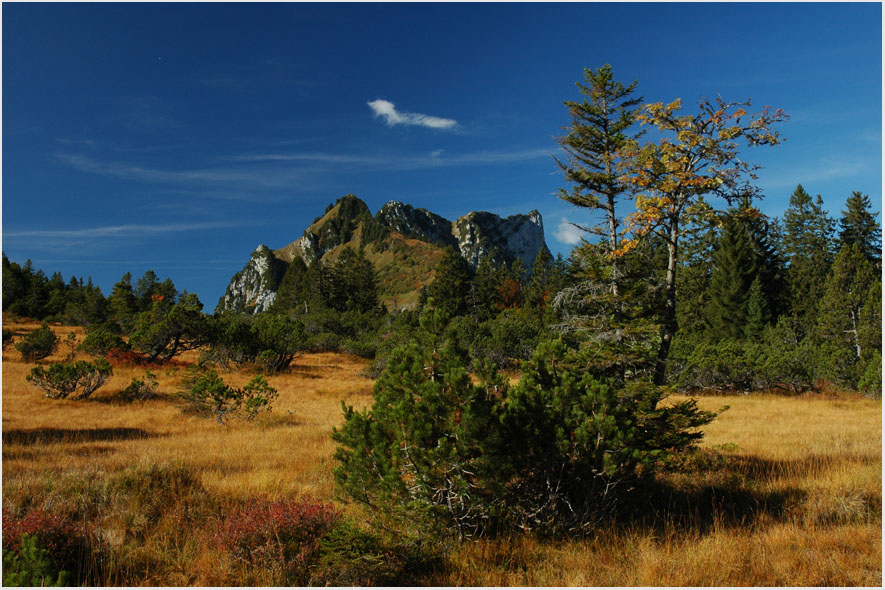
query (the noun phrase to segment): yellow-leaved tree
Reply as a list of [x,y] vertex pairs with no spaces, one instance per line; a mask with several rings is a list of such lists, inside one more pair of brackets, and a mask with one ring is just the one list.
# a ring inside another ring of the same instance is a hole
[[676,280],[679,239],[694,217],[710,212],[703,198],[707,194],[721,197],[729,203],[757,192],[752,182],[757,178],[755,172],[759,167],[741,159],[741,147],[748,146],[778,145],[782,140],[773,126],[789,118],[782,110],[766,107],[759,113],[751,115],[747,112],[751,102],[727,102],[718,97],[714,100],[701,99],[696,114],[684,114],[679,98],[669,104],[653,103],[644,105],[636,117],[640,124],[655,128],[656,139],[641,143],[637,140],[629,141],[621,148],[622,179],[634,188],[635,211],[626,218],[625,232],[629,237],[622,240],[617,253],[625,254],[642,239],[653,234],[659,237],[667,247],[666,295],[661,321],[661,337],[655,364],[655,382],[663,385],[671,341],[678,328],[676,320]]

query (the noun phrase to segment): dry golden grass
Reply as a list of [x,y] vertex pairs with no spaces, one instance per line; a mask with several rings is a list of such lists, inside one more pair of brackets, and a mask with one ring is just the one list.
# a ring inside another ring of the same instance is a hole
[[[371,402],[372,381],[362,374],[366,364],[361,358],[338,354],[310,354],[297,359],[288,374],[268,377],[268,382],[280,392],[272,412],[250,423],[232,418],[224,428],[214,420],[186,414],[177,398],[180,370],[153,370],[159,381],[158,398],[129,404],[118,396],[134,377],[141,377],[146,370],[136,367],[116,367],[112,378],[88,400],[50,400],[24,379],[33,364],[22,363],[18,352],[12,346],[3,352],[3,470],[6,483],[27,473],[89,468],[115,471],[132,464],[176,460],[197,470],[205,487],[212,492],[239,497],[260,493],[275,497],[305,496],[330,500],[334,494],[331,429],[342,421],[341,400],[360,409]],[[247,383],[250,374],[219,371],[225,381],[237,387]],[[54,328],[61,337],[74,330],[82,340],[81,328]],[[64,360],[65,351],[60,350],[42,363]],[[19,333],[37,325],[13,325]],[[183,360],[195,361],[197,353],[190,351]]]
[[[423,582],[434,585],[642,586],[773,585],[880,586],[882,581],[881,524],[881,402],[857,396],[780,397],[760,395],[704,397],[698,401],[703,410],[731,406],[708,428],[696,466],[661,478],[662,492],[650,496],[657,518],[626,518],[585,540],[547,541],[525,536],[456,544],[449,554],[449,568],[428,573]],[[224,428],[214,420],[186,414],[175,396],[180,384],[176,370],[158,370],[160,397],[143,402],[125,403],[118,395],[144,369],[116,368],[113,378],[87,401],[49,400],[24,379],[30,368],[12,346],[2,352],[3,500],[20,503],[62,481],[99,481],[137,465],[174,464],[188,467],[212,497],[241,499],[259,493],[275,498],[305,497],[334,502],[355,519],[364,518],[357,507],[336,497],[332,475],[334,446],[329,431],[342,422],[341,400],[360,408],[371,403],[372,381],[363,374],[366,361],[342,354],[311,354],[298,358],[289,373],[268,378],[280,394],[272,412],[251,423],[233,420]],[[116,578],[118,582],[175,585],[224,583],[225,558],[195,540],[173,541],[175,519],[163,537],[152,537],[140,571]],[[243,372],[220,373],[229,384],[243,385],[251,376]],[[38,324],[3,325],[21,335]],[[82,339],[81,328],[55,327],[62,339],[72,330]],[[64,345],[57,354],[43,363],[64,359]]]

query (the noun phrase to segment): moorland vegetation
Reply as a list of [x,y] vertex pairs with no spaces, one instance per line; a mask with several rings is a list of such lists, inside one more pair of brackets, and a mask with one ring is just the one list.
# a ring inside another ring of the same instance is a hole
[[[566,102],[570,117],[558,163],[570,185],[559,196],[602,220],[565,260],[542,250],[527,272],[522,262],[497,266],[487,257],[474,268],[453,247],[445,250],[415,308],[388,311],[379,301],[376,274],[364,251],[345,249],[334,263],[292,261],[268,312],[204,314],[200,299],[149,271],[135,283],[125,274],[106,298],[90,281],[53,275],[3,259],[3,521],[4,583],[169,584],[290,584],[878,585],[881,581],[881,231],[867,195],[852,191],[838,222],[799,184],[781,221],[760,213],[752,166],[739,156],[744,146],[777,145],[784,113],[767,109],[750,116],[748,103],[702,100],[694,114],[684,114],[681,102],[645,104],[606,67],[585,71],[580,100]],[[644,141],[641,126],[655,126],[658,141]]]

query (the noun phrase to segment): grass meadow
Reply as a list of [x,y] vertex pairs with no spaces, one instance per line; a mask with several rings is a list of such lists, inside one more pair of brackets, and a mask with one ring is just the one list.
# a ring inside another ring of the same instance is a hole
[[[763,395],[701,397],[701,409],[730,408],[706,428],[701,449],[639,491],[610,526],[582,539],[548,540],[523,535],[450,544],[442,559],[412,570],[400,583],[440,586],[480,585],[487,586],[721,586],[882,586],[882,402],[843,392],[786,397]],[[335,493],[332,428],[342,422],[341,400],[360,409],[372,403],[372,381],[366,374],[367,361],[343,354],[304,354],[287,373],[267,378],[280,395],[271,412],[251,422],[231,419],[227,425],[185,412],[177,396],[182,369],[178,364],[152,370],[159,379],[158,397],[144,401],[127,402],[121,394],[132,378],[145,374],[140,367],[115,367],[113,377],[88,400],[50,400],[24,379],[31,367],[11,345],[2,352],[2,480],[4,509],[20,513],[32,507],[98,521],[105,552],[89,583],[101,585],[275,585],[279,579],[254,567],[250,569],[218,550],[203,525],[223,508],[256,497],[329,502],[360,526],[369,522],[362,508]],[[251,378],[249,372],[218,372],[230,384],[241,386]],[[4,322],[4,327],[22,335],[38,324]],[[53,327],[63,340],[71,331],[82,341],[82,328]],[[66,345],[41,364],[65,359]],[[199,353],[189,352],[180,361],[194,362]]]

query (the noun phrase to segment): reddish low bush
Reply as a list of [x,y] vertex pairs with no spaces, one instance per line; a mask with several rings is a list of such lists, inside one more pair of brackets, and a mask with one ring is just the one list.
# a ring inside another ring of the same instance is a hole
[[185,367],[189,365],[186,362],[177,360],[151,361],[144,355],[128,349],[115,348],[107,352],[105,356],[112,366],[117,367],[127,366],[132,367],[152,368],[156,369],[174,367]]
[[308,580],[307,576],[308,568],[317,559],[320,541],[341,516],[330,504],[316,504],[291,501],[269,501],[265,499],[254,499],[243,507],[232,512],[217,524],[215,538],[218,544],[238,560],[279,573],[286,584],[304,585]]
[[83,523],[74,522],[70,518],[39,509],[32,509],[20,518],[3,506],[2,513],[2,545],[4,550],[20,551],[22,535],[26,534],[36,539],[40,546],[48,550],[50,559],[59,571],[63,570],[75,572],[83,562],[89,545],[88,540],[91,534],[91,527]]

